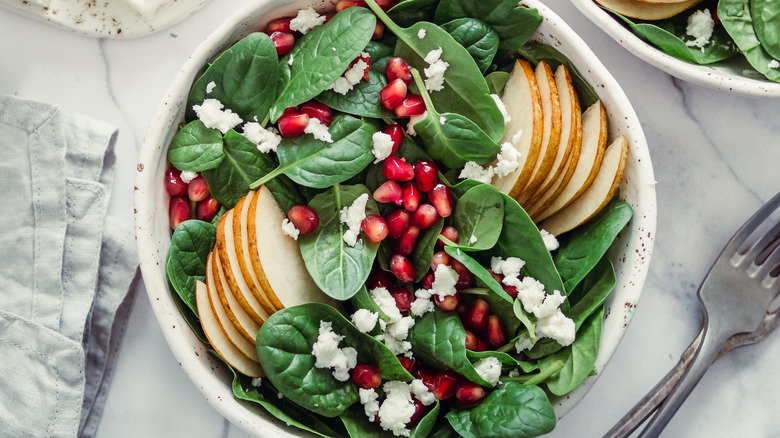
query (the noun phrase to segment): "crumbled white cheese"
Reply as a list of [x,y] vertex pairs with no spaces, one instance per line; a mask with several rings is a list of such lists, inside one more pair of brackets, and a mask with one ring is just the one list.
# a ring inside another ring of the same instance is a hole
[[553,251],[559,248],[559,243],[554,235],[543,229],[540,232],[545,245],[548,251]]
[[494,173],[498,178],[508,175],[517,170],[519,166],[518,159],[520,155],[519,151],[509,142],[506,142],[501,145],[500,151],[497,157],[497,162],[493,167],[495,168]]
[[377,130],[372,136],[372,143],[373,145],[372,152],[375,157],[375,164],[385,159],[391,155],[394,143],[392,137],[388,134]]
[[290,29],[293,31],[297,31],[303,34],[307,33],[312,29],[323,24],[326,20],[326,16],[318,14],[311,6],[310,8],[300,10],[295,18],[290,21]]
[[277,398],[281,400],[282,399],[284,398],[284,395],[280,392],[277,393]]
[[780,61],[774,59],[768,63],[768,68],[772,69],[776,69],[780,68]]
[[286,235],[290,237],[296,241],[299,236],[300,232],[295,226],[288,218],[284,218],[281,225],[282,232]]
[[410,342],[406,340],[409,330],[413,327],[415,322],[413,318],[408,316],[403,316],[398,309],[395,300],[386,288],[380,287],[370,290],[370,295],[380,309],[391,320],[382,328],[383,320],[379,320],[383,333],[375,337],[386,345],[386,347],[396,355],[404,355],[408,357],[412,355]]
[[559,308],[556,312],[549,316],[537,320],[535,333],[539,337],[543,337],[550,338],[554,340],[564,347],[569,345],[575,340],[575,324],[572,319],[566,317]]
[[368,194],[364,193],[356,198],[350,206],[343,207],[340,212],[340,223],[347,225],[348,229],[344,232],[343,239],[349,246],[354,247],[357,242],[359,235],[362,221],[366,218],[366,207],[368,200]]
[[437,397],[432,393],[421,379],[414,379],[410,384],[410,389],[413,394],[423,405],[428,406],[435,402]]
[[262,382],[262,378],[258,377],[256,377],[251,380],[251,382],[252,386],[259,387],[261,386]]
[[248,122],[243,125],[243,135],[250,141],[256,144],[258,150],[262,153],[267,153],[273,151],[275,151],[282,140],[282,137],[277,132],[275,128],[271,127],[267,129],[263,127],[258,122]]
[[384,384],[383,389],[387,397],[380,407],[378,414],[382,429],[390,431],[396,436],[409,436],[411,431],[406,428],[406,424],[410,421],[416,409],[412,397],[410,385],[399,381],[391,381]]
[[208,128],[219,129],[224,135],[229,130],[243,122],[241,118],[230,109],[223,109],[223,105],[218,99],[206,99],[199,105],[194,105],[192,107],[200,121]]
[[194,179],[197,177],[198,173],[193,171],[181,171],[180,175],[180,179],[185,183],[188,184]]
[[311,134],[313,135],[315,139],[328,143],[333,143],[333,140],[329,131],[328,126],[322,124],[320,120],[311,116],[304,130],[304,133]]
[[559,308],[561,304],[565,301],[566,297],[561,294],[559,290],[554,290],[552,294],[547,294],[544,299],[541,305],[538,306],[533,309],[533,314],[538,318],[543,318],[548,317],[554,314]]
[[[354,65],[345,72],[343,76],[339,77],[328,89],[340,94],[344,95],[353,89],[353,87],[361,81],[365,73],[365,71],[369,66],[366,62],[361,59],[359,59]],[[370,55],[366,52],[362,52],[361,57],[370,58]]]
[[[528,334],[524,333],[518,337],[515,343],[515,348],[518,354],[526,350],[530,350],[534,346],[534,342],[533,342]],[[510,377],[513,375],[510,371]]]
[[694,38],[694,39],[686,41],[686,45],[690,47],[698,47],[702,48],[709,43],[714,29],[714,22],[708,9],[702,9],[691,14],[688,18],[686,34]]
[[449,296],[454,295],[457,291],[455,287],[459,277],[458,273],[451,267],[443,264],[439,264],[434,272],[434,280],[431,287],[431,293],[438,296],[440,299]]
[[217,84],[213,81],[210,81],[207,85],[205,90],[207,94],[209,94],[215,89],[216,85]]
[[292,66],[294,61],[294,54],[290,54],[289,58],[288,59],[287,64],[288,66]]
[[474,235],[472,235],[469,240],[469,243],[472,244],[476,243],[478,240],[478,238]]
[[320,368],[333,368],[333,377],[342,382],[349,380],[350,376],[349,371],[357,365],[357,352],[354,348],[350,347],[339,348],[338,344],[345,338],[335,333],[332,328],[332,323],[328,321],[320,321],[318,340],[312,346],[312,355],[316,358],[315,367]]
[[505,277],[503,283],[517,287],[518,294],[517,298],[521,300],[524,309],[528,312],[532,313],[541,306],[545,298],[545,292],[544,285],[537,280],[531,277],[526,277],[521,281],[514,277],[514,281],[512,281],[512,277]]
[[395,299],[385,287],[378,287],[371,290],[370,294],[373,300],[386,316],[393,322],[401,319],[402,315],[397,307]]
[[501,99],[497,94],[491,94],[490,96],[492,97],[495,102],[503,117],[505,124],[509,123],[511,121],[511,117],[508,112],[505,105]]
[[501,365],[499,361],[496,357],[486,357],[474,364],[474,368],[478,375],[493,386],[497,384],[501,375]]
[[[519,377],[520,375],[520,371],[517,369],[513,369],[508,373],[508,377]],[[519,354],[519,351],[518,352]]]
[[446,117],[442,116],[440,116],[439,121],[440,124],[443,125],[446,123]]
[[458,176],[459,179],[471,179],[488,184],[492,181],[495,171],[493,167],[489,166],[485,168],[473,161],[468,161]]
[[410,310],[412,314],[419,317],[426,313],[434,311],[435,309],[434,303],[428,298],[426,299],[422,298],[418,298],[411,303]]
[[409,331],[415,324],[415,320],[411,317],[405,316],[398,320],[399,321],[394,321],[387,325],[384,334],[400,340],[406,339],[408,337]]
[[359,388],[358,391],[360,403],[364,406],[364,410],[366,415],[369,419],[373,420],[379,411],[378,393],[373,389],[367,389]]
[[513,135],[511,140],[512,144],[518,144],[519,142],[522,137],[523,133],[522,129],[520,129]]
[[331,49],[333,52],[337,52],[337,49],[335,47],[331,47]]
[[417,35],[419,39],[421,39],[425,38],[426,34],[427,33],[425,29],[421,28],[420,30],[419,28]]
[[495,256],[491,258],[491,269],[494,273],[508,277],[518,277],[522,269],[525,265],[525,261],[516,257],[508,257],[506,260]]
[[424,82],[426,89],[430,92],[439,91],[443,89],[444,79],[444,75],[450,64],[440,58],[443,52],[441,47],[430,51],[423,60],[430,65],[423,70],[426,77]]
[[352,315],[351,320],[358,330],[364,333],[367,333],[373,330],[377,323],[378,319],[378,313],[369,311],[368,309],[360,308]]
[[417,134],[414,128],[415,124],[423,120],[427,117],[427,110],[422,113],[421,115],[411,116],[407,124],[406,131],[411,136],[416,136]]

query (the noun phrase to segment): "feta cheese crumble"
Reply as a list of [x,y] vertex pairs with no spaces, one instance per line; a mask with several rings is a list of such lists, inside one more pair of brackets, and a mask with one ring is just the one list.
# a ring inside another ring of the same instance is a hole
[[359,309],[352,315],[351,320],[358,330],[364,333],[367,333],[373,330],[377,323],[378,319],[378,313],[374,312],[364,308]]
[[444,116],[440,116],[439,121],[440,124],[443,125],[446,123],[446,118]]
[[243,135],[250,141],[256,144],[258,150],[262,153],[267,153],[276,150],[282,139],[282,138],[275,129],[271,127],[267,129],[263,127],[258,122],[248,122],[243,125]]
[[[369,66],[366,62],[361,59],[359,59],[355,64],[346,71],[343,76],[339,77],[328,89],[345,96],[357,84],[362,80],[366,70]],[[360,57],[370,58],[370,54],[362,51]]]
[[780,61],[774,59],[768,63],[768,68],[775,69],[780,68]]
[[180,179],[185,183],[188,184],[194,179],[198,176],[197,172],[191,171],[181,171],[180,175]]
[[421,379],[414,379],[410,384],[410,390],[414,395],[423,405],[428,406],[436,401],[436,397],[428,388]]
[[[534,346],[534,342],[533,342],[528,334],[523,334],[518,337],[515,343],[515,348],[518,354],[526,350],[530,350]],[[510,371],[510,377],[512,374]]]
[[326,17],[318,13],[311,7],[300,10],[295,18],[290,21],[290,29],[293,31],[297,31],[303,34],[307,33],[314,28],[321,25],[326,21]]
[[251,382],[252,386],[259,387],[261,386],[262,382],[262,378],[258,377],[256,377],[251,380]]
[[321,123],[319,119],[312,117],[310,117],[307,125],[304,130],[304,133],[312,134],[315,139],[328,143],[333,143],[333,140],[329,131],[328,126]]
[[[522,269],[525,265],[525,261],[516,257],[508,257],[506,260],[495,256],[491,258],[491,269],[494,273],[508,277],[518,277]],[[507,284],[505,278],[504,284]]]
[[359,235],[362,221],[366,218],[366,207],[368,200],[368,194],[364,193],[356,198],[350,206],[343,207],[340,212],[340,223],[347,225],[348,229],[344,232],[343,239],[349,246],[354,247],[357,242]]
[[312,355],[316,358],[315,367],[320,368],[333,368],[333,377],[342,382],[348,381],[350,378],[349,371],[353,369],[357,364],[357,352],[354,348],[350,347],[339,348],[338,344],[345,338],[335,333],[332,328],[332,323],[328,321],[320,321],[319,334],[317,340],[312,346]]
[[410,385],[399,381],[390,381],[383,384],[383,389],[386,395],[386,398],[379,408],[378,415],[382,429],[390,431],[396,436],[409,436],[411,431],[406,428],[406,424],[410,421],[415,411]]
[[443,264],[439,264],[434,272],[434,280],[431,287],[431,293],[438,296],[440,299],[449,296],[454,295],[457,291],[455,287],[459,277],[458,273],[451,267]]
[[215,89],[216,85],[217,84],[213,81],[210,81],[207,85],[205,90],[207,94],[209,94]]
[[404,355],[408,357],[412,356],[411,343],[406,340],[409,330],[415,325],[415,320],[409,316],[402,316],[396,305],[395,300],[386,288],[382,287],[378,287],[370,291],[371,296],[382,312],[391,320],[382,328],[383,320],[379,320],[383,333],[374,338],[384,343],[387,348],[396,355]]
[[510,174],[518,169],[520,153],[511,143],[506,142],[501,145],[500,153],[497,156],[497,160],[494,166],[494,173],[499,178]]
[[496,357],[487,357],[474,364],[474,368],[478,375],[493,386],[497,384],[501,375],[501,365],[499,361]]
[[457,178],[462,179],[472,179],[486,184],[490,184],[493,178],[495,171],[493,167],[489,166],[485,168],[473,161],[467,161]]
[[553,251],[559,248],[559,243],[554,235],[543,229],[540,232],[543,240],[548,251]]
[[417,35],[419,39],[421,39],[425,38],[427,31],[424,29],[419,29]]
[[469,243],[472,244],[476,243],[478,240],[478,238],[474,235],[472,235],[469,240]]
[[300,232],[295,226],[288,218],[284,218],[281,225],[282,232],[286,235],[290,237],[296,241],[299,236]]
[[495,102],[503,117],[505,124],[509,123],[511,121],[511,117],[508,112],[505,105],[501,99],[497,94],[490,94],[491,97]]
[[241,118],[230,109],[223,109],[224,105],[217,99],[210,98],[205,100],[199,105],[194,105],[192,107],[200,121],[208,128],[217,129],[224,134],[229,130],[243,122]]
[[714,22],[708,9],[702,9],[691,14],[688,18],[686,33],[694,39],[686,41],[686,45],[690,47],[697,47],[702,48],[709,43],[714,29]]
[[288,59],[287,64],[288,66],[292,66],[294,61],[294,54],[290,54],[289,58]]
[[378,393],[373,389],[367,389],[359,388],[358,391],[360,401],[364,408],[365,413],[368,418],[372,419],[376,416],[379,411]]
[[411,136],[416,136],[417,134],[415,130],[414,129],[414,125],[419,122],[423,120],[427,117],[427,110],[422,113],[422,114],[415,116],[411,116],[408,122],[407,123],[407,129],[406,127],[407,133]]
[[443,51],[441,47],[440,48],[432,50],[425,56],[424,61],[430,65],[423,70],[426,77],[425,81],[424,81],[426,89],[430,92],[439,91],[443,89],[444,79],[444,75],[450,64],[441,59]]
[[520,129],[512,136],[511,141],[512,144],[518,144],[522,137],[523,133],[524,132]]
[[375,157],[374,164],[378,163],[391,155],[394,142],[390,135],[381,131],[377,131],[372,136],[372,143],[373,145],[372,152]]
[[543,337],[550,338],[554,340],[564,347],[569,345],[575,340],[575,324],[573,320],[565,316],[559,308],[555,313],[537,320],[535,333],[539,337]]

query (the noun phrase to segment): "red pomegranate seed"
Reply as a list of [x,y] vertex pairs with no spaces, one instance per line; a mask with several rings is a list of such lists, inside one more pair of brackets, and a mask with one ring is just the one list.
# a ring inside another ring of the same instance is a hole
[[436,209],[436,210],[441,217],[447,217],[451,215],[452,211],[452,197],[450,188],[446,185],[442,183],[437,183],[428,193],[428,198],[431,203]]
[[399,79],[403,80],[407,86],[411,83],[412,79],[411,69],[409,64],[406,61],[399,57],[394,57],[389,59],[386,65],[385,72],[389,82]]
[[451,267],[458,273],[459,277],[456,283],[456,288],[461,289],[471,287],[474,283],[474,277],[472,273],[461,263],[453,259],[451,263]]
[[465,302],[461,301],[458,305],[455,310],[461,319],[462,321],[468,310],[468,306]]
[[438,265],[442,264],[449,265],[451,261],[451,257],[444,251],[439,251],[434,253],[432,257],[430,266],[432,271],[435,271]]
[[398,210],[387,216],[386,221],[388,225],[390,238],[397,239],[404,234],[411,224],[411,216],[406,210]]
[[278,129],[283,136],[290,137],[295,137],[301,135],[304,131],[309,122],[309,115],[302,113],[293,111],[285,112],[279,118],[277,122]]
[[413,357],[397,356],[397,358],[402,366],[410,373],[414,372],[416,368],[416,359]]
[[197,203],[196,212],[196,218],[203,221],[207,222],[211,222],[216,215],[220,208],[220,204],[217,200],[210,196],[208,196],[202,200]]
[[175,229],[180,223],[189,219],[191,214],[189,202],[185,199],[180,197],[171,197],[169,204],[169,222],[171,229]]
[[410,261],[403,255],[399,254],[396,254],[391,257],[390,266],[391,271],[398,279],[400,281],[405,284],[413,282],[416,275],[416,270]]
[[383,175],[389,180],[396,181],[411,181],[414,177],[414,171],[412,165],[406,162],[404,158],[398,158],[391,156],[384,160],[382,170]]
[[382,38],[384,33],[385,27],[383,23],[377,20],[374,31],[372,35],[372,40],[378,40]]
[[270,34],[270,37],[276,49],[278,57],[289,53],[293,47],[295,42],[295,38],[293,34],[289,32],[279,31],[275,31]]
[[[447,226],[442,230],[441,235],[454,243],[458,243],[459,237],[459,233],[455,228],[451,226]],[[444,245],[441,240],[437,240],[436,248],[442,248]]]
[[466,314],[463,320],[464,327],[475,333],[483,333],[487,327],[489,312],[489,304],[485,301],[481,299],[477,299],[470,305]]
[[434,281],[435,279],[435,273],[429,270],[423,277],[421,281],[421,287],[424,289],[431,289]]
[[428,192],[436,186],[438,182],[438,168],[436,164],[430,161],[422,160],[414,164],[415,177],[415,181],[419,189],[424,192]]
[[321,102],[314,101],[310,101],[300,106],[300,112],[307,115],[311,118],[318,119],[324,126],[330,126],[333,120],[333,110]]
[[439,295],[434,295],[437,306],[446,311],[452,311],[456,309],[460,301],[460,294],[456,292],[454,295],[450,295],[440,298]]
[[399,2],[396,0],[377,0],[376,2],[379,7],[384,11],[388,10],[397,4]]
[[181,196],[186,194],[188,190],[188,183],[185,183],[180,177],[181,172],[177,169],[173,168],[169,168],[165,173],[164,177],[165,181],[165,188],[169,195],[173,197],[177,196]]
[[210,192],[208,185],[204,178],[200,174],[189,183],[188,192],[189,199],[196,202],[200,201],[204,199],[209,196]]
[[361,228],[371,242],[380,242],[388,236],[389,230],[384,218],[376,214],[368,214],[361,224]]
[[413,226],[409,226],[402,236],[396,241],[394,246],[395,250],[402,254],[406,256],[410,255],[414,250],[415,244],[420,232],[420,228]]
[[406,118],[423,114],[427,110],[423,98],[418,94],[408,94],[401,104],[394,108],[397,117],[402,118]]
[[483,387],[477,384],[463,379],[457,386],[455,393],[456,400],[461,404],[473,404],[485,397],[486,393]]
[[319,219],[317,213],[310,207],[302,205],[296,205],[291,208],[287,214],[288,218],[299,231],[303,235],[309,234],[317,228],[319,224]]
[[407,92],[407,86],[401,79],[393,80],[380,91],[380,98],[382,103],[387,109],[392,110],[399,106],[405,99]]
[[500,318],[496,315],[490,315],[488,318],[486,335],[488,343],[491,347],[496,348],[500,347],[506,344],[508,336],[506,328]]
[[468,350],[474,351],[477,347],[478,339],[476,335],[470,331],[469,330],[465,330],[466,337],[465,338],[465,348]]
[[410,311],[412,302],[416,299],[412,292],[407,289],[403,288],[396,288],[390,291],[390,293],[393,297],[395,299],[396,305],[399,311],[403,312]]
[[408,423],[405,425],[407,429],[412,429],[419,424],[420,420],[424,417],[428,410],[423,403],[413,396],[412,398],[415,410],[410,419]]
[[412,373],[416,380],[417,379],[422,380],[423,384],[427,387],[429,391],[433,392],[435,387],[435,381],[437,372],[431,369],[418,368]]
[[341,11],[350,7],[365,7],[365,0],[339,0],[336,4],[335,8],[337,12],[341,12]]
[[474,351],[477,352],[487,351],[488,350],[488,346],[486,342],[481,338],[478,338],[477,343],[477,345]]
[[502,286],[504,290],[510,297],[514,299],[517,298],[519,292],[515,286],[503,285]]
[[278,31],[291,33],[293,32],[290,28],[290,21],[295,17],[284,17],[271,20],[266,26],[265,32],[268,34]]
[[366,389],[375,389],[380,385],[382,380],[381,373],[378,367],[363,364],[359,364],[354,368],[352,376],[353,380],[359,388]]
[[401,187],[396,182],[391,180],[386,182],[381,185],[374,191],[373,196],[374,200],[381,203],[388,203],[392,202],[397,205],[401,205],[402,191]]
[[401,144],[405,136],[404,129],[400,124],[395,123],[385,127],[383,133],[390,135],[393,142],[393,146],[390,155],[394,155],[397,151]]
[[421,205],[414,211],[412,219],[412,224],[422,229],[427,229],[431,227],[439,220],[439,216],[435,208],[431,205],[426,203]]
[[421,192],[419,190],[413,182],[407,182],[402,188],[402,202],[406,210],[410,212],[415,212],[418,208],[421,196]]
[[456,388],[461,379],[459,375],[452,371],[448,370],[437,373],[434,383],[434,388],[433,393],[438,400],[444,400],[454,396]]
[[368,278],[366,282],[366,286],[369,291],[379,287],[383,287],[389,289],[395,285],[396,281],[394,276],[390,273],[379,268],[375,268],[371,273]]
[[335,12],[331,11],[330,11],[323,14],[326,18],[325,19],[325,23],[329,22],[335,15]]

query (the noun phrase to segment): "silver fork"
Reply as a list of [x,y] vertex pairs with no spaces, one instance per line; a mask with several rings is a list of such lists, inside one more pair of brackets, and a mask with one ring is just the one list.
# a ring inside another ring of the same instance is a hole
[[[653,438],[659,435],[713,362],[723,353],[735,347],[763,339],[778,323],[776,314],[767,312],[769,305],[778,294],[780,281],[776,278],[780,256],[780,238],[780,223],[774,224],[769,231],[749,242],[748,240],[780,206],[780,192],[757,211],[736,233],[723,250],[700,285],[698,296],[703,308],[703,328],[681,359],[681,363],[690,362],[688,366],[679,364],[667,377],[671,380],[679,379],[676,386],[668,385],[668,397],[650,396],[649,400],[643,399],[632,411],[637,410],[634,420],[643,420],[659,402],[660,406],[639,437]],[[636,424],[623,435],[609,435],[621,426],[622,421],[605,436],[625,436],[636,428]],[[643,415],[640,405],[645,404]],[[655,389],[663,385],[663,380]]]

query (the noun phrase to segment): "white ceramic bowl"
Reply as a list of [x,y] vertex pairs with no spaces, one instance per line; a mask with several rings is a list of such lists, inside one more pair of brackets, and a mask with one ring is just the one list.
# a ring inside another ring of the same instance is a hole
[[758,97],[780,97],[780,83],[758,78],[760,74],[755,72],[756,78],[745,76],[744,71],[753,71],[747,62],[741,59],[728,60],[705,66],[689,63],[666,54],[652,45],[638,37],[602,8],[593,0],[571,0],[574,5],[591,21],[629,51],[646,62],[680,79],[696,84],[729,92]]
[[[146,135],[137,167],[135,198],[135,219],[137,247],[147,292],[156,316],[170,347],[184,371],[212,405],[229,420],[252,435],[266,437],[287,437],[299,434],[297,430],[287,427],[260,409],[235,400],[232,393],[229,373],[189,329],[172,298],[165,275],[165,259],[170,240],[167,208],[169,199],[162,182],[166,163],[167,147],[183,117],[185,104],[191,84],[203,66],[244,35],[263,26],[272,18],[288,15],[307,6],[324,7],[328,3],[303,0],[287,4],[282,0],[255,0],[229,19],[199,46],[175,78],[154,116]],[[609,116],[611,138],[623,133],[630,141],[630,155],[619,193],[634,208],[634,217],[627,230],[621,233],[610,254],[616,269],[617,283],[615,290],[608,299],[600,352],[596,364],[597,371],[603,369],[619,344],[638,301],[647,274],[655,236],[656,216],[656,201],[653,172],[646,141],[634,111],[620,87],[581,39],[559,18],[537,0],[527,0],[522,3],[539,11],[544,17],[544,21],[534,37],[535,41],[554,46],[567,55],[604,102]],[[568,396],[553,402],[559,417],[573,407],[586,393],[594,381],[593,376]]]

